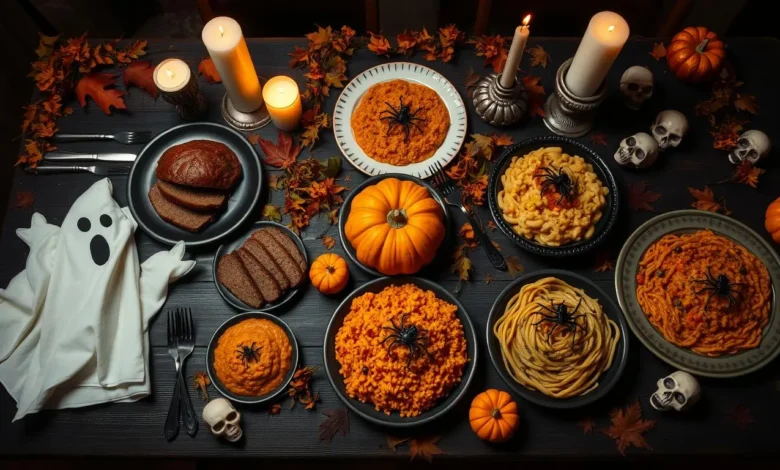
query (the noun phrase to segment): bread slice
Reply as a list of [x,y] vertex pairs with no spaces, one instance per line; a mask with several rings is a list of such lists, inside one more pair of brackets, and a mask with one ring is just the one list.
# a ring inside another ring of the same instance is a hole
[[275,228],[269,228],[261,230],[267,230],[273,237],[292,257],[298,265],[303,273],[306,273],[308,269],[307,263],[304,256],[300,251],[296,243],[287,235],[279,229]]
[[158,180],[157,185],[160,191],[165,198],[174,203],[199,212],[216,212],[222,209],[228,199],[227,193],[206,190],[177,185],[160,180]]
[[290,286],[294,288],[301,284],[304,278],[304,274],[297,263],[293,258],[274,237],[268,229],[261,229],[254,232],[250,238],[258,241],[278,264],[284,274],[290,282]]
[[240,257],[235,253],[229,253],[221,257],[217,266],[217,280],[240,300],[251,307],[258,308],[263,305],[264,301],[241,261]]
[[243,246],[274,278],[282,291],[284,291],[290,288],[290,282],[277,263],[265,249],[259,241],[248,237]]
[[165,198],[156,183],[150,190],[148,196],[154,209],[162,219],[176,226],[188,231],[195,233],[200,231],[215,219],[215,214],[211,213],[200,213],[174,203]]
[[238,254],[243,264],[263,298],[270,303],[277,301],[281,297],[282,292],[278,284],[271,274],[251,255],[249,251],[244,248],[239,248]]

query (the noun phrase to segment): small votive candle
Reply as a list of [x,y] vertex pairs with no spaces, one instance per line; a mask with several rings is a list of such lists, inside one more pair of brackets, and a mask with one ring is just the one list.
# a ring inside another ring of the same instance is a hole
[[299,127],[302,115],[302,105],[298,85],[292,78],[285,76],[277,76],[268,80],[263,87],[262,94],[265,103],[269,114],[274,124],[279,130],[286,131],[291,131]]
[[197,81],[188,65],[183,60],[173,58],[162,61],[154,70],[153,77],[154,82],[164,100],[175,105],[178,113],[184,120],[196,120],[204,114],[207,108],[207,103],[204,97],[200,94]]

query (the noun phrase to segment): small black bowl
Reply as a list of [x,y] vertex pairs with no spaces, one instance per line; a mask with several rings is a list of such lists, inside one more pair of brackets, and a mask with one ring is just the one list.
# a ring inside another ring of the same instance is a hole
[[[587,278],[568,271],[551,269],[524,275],[512,282],[499,294],[490,311],[487,324],[486,334],[489,356],[495,368],[501,377],[514,392],[533,403],[545,407],[557,409],[570,409],[585,406],[603,397],[614,387],[622,374],[628,359],[628,328],[621,311],[606,293]],[[613,360],[609,369],[600,376],[598,388],[584,395],[563,399],[552,398],[537,391],[531,390],[516,382],[505,368],[500,345],[493,332],[493,328],[498,319],[504,312],[508,302],[524,285],[535,282],[546,277],[555,277],[574,287],[583,289],[587,295],[599,301],[606,315],[619,325],[620,336]]]
[[[506,148],[491,173],[488,189],[488,198],[491,215],[504,234],[522,248],[532,253],[543,256],[560,257],[578,255],[588,252],[603,242],[613,227],[617,219],[619,204],[619,193],[615,178],[602,158],[594,151],[579,142],[568,138],[556,136],[539,136],[518,143]],[[511,162],[513,156],[522,156],[542,147],[561,147],[564,153],[580,156],[593,166],[594,171],[601,181],[609,190],[602,216],[596,225],[594,235],[589,239],[570,243],[557,247],[546,246],[517,234],[513,229],[504,219],[498,206],[498,194],[503,188],[501,177]]]
[[[287,388],[295,373],[299,358],[299,348],[293,332],[288,325],[277,317],[264,312],[245,312],[232,317],[219,326],[212,337],[207,348],[207,353],[206,366],[208,375],[215,388],[226,398],[237,403],[248,404],[260,404],[269,402],[276,396]],[[226,329],[245,320],[254,318],[266,319],[276,324],[282,328],[288,336],[292,349],[290,369],[279,386],[269,394],[264,396],[256,397],[237,395],[229,391],[218,378],[213,366],[214,360],[214,350],[218,343],[219,339]]]
[[368,274],[379,277],[387,276],[359,261],[355,250],[345,235],[345,226],[349,215],[351,211],[351,204],[355,196],[369,186],[374,185],[387,178],[395,178],[404,181],[412,181],[426,188],[430,194],[442,208],[443,212],[443,222],[445,230],[445,236],[438,250],[434,260],[442,254],[442,249],[447,243],[450,230],[450,218],[447,207],[442,195],[431,185],[423,180],[410,175],[388,173],[369,178],[356,187],[351,189],[344,201],[340,210],[338,224],[340,241],[346,253],[353,262]]
[[[357,415],[375,424],[390,428],[405,429],[426,424],[442,416],[457,405],[464,396],[474,376],[478,357],[477,339],[475,330],[468,314],[463,306],[453,294],[434,282],[419,277],[384,277],[366,283],[349,294],[337,308],[330,321],[326,331],[323,349],[326,375],[339,398]],[[335,337],[351,307],[352,300],[356,297],[369,292],[376,293],[391,285],[402,285],[411,283],[422,289],[433,291],[438,298],[457,306],[456,315],[462,323],[467,344],[467,353],[469,361],[464,367],[461,381],[450,391],[449,395],[441,399],[435,406],[415,417],[401,417],[397,412],[387,416],[384,412],[377,411],[372,403],[364,403],[348,396],[340,371],[340,365],[335,356]]]
[[243,244],[251,235],[255,231],[262,228],[274,227],[280,229],[289,237],[293,240],[303,255],[308,265],[308,257],[305,246],[301,239],[287,227],[278,223],[269,221],[258,221],[253,223],[249,230],[240,236],[227,243],[220,245],[215,254],[212,269],[213,279],[219,293],[228,304],[241,311],[259,311],[263,312],[275,310],[287,303],[292,298],[301,290],[303,283],[296,288],[288,290],[280,299],[273,303],[264,304],[261,308],[255,309],[243,302],[234,295],[224,286],[217,280],[217,266],[221,257],[240,248]]

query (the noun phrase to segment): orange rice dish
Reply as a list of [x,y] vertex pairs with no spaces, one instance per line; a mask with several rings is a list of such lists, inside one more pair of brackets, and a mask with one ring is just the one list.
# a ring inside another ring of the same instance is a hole
[[[351,117],[351,127],[357,143],[368,156],[376,161],[396,166],[404,166],[423,161],[433,155],[442,144],[447,134],[450,124],[449,112],[438,94],[431,88],[404,80],[392,80],[374,85],[365,93]],[[397,112],[402,104],[409,107],[409,112],[421,120],[411,121],[419,127],[409,125],[409,136],[407,140],[404,126],[395,124],[390,130],[390,120],[380,118],[390,116],[384,111],[391,111],[390,104]]]
[[[341,365],[340,372],[343,377],[348,395],[365,403],[374,403],[376,410],[389,415],[392,411],[399,411],[402,417],[414,417],[431,408],[461,381],[464,367],[468,361],[466,340],[462,324],[456,315],[457,307],[436,297],[432,291],[423,290],[411,284],[397,286],[390,286],[378,293],[367,293],[354,299],[335,340],[336,359]],[[388,336],[395,334],[391,327],[401,328],[402,316],[404,328],[416,327],[419,339],[429,354],[417,347],[411,361],[409,347],[402,344],[392,344],[396,338]]]
[[[757,347],[761,343],[762,329],[768,324],[771,305],[772,288],[768,271],[762,262],[745,248],[730,239],[707,230],[681,235],[666,235],[651,245],[641,258],[637,278],[637,299],[650,323],[671,343],[701,355],[713,357],[737,353]],[[719,280],[724,289],[718,291]]]

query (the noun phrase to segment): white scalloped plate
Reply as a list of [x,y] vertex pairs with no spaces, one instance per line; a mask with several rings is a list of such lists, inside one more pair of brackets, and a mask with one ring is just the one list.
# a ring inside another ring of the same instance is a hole
[[[378,175],[390,173],[399,173],[424,178],[431,176],[431,167],[435,162],[445,166],[456,157],[465,139],[467,124],[467,115],[465,105],[455,86],[439,73],[427,67],[417,64],[405,62],[394,62],[377,66],[367,70],[354,78],[343,90],[336,104],[333,117],[333,126],[335,138],[342,153],[358,170],[370,175]],[[351,116],[363,96],[372,86],[382,82],[401,79],[427,86],[438,93],[448,110],[450,117],[450,126],[444,141],[437,151],[429,158],[424,161],[404,166],[396,166],[376,161],[368,156],[355,141],[351,125]]]

